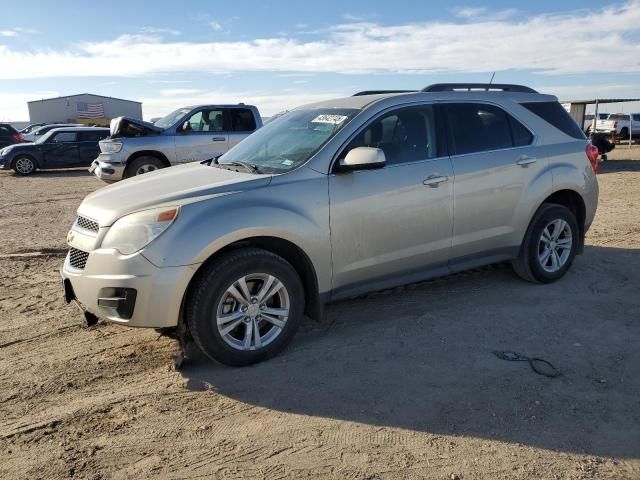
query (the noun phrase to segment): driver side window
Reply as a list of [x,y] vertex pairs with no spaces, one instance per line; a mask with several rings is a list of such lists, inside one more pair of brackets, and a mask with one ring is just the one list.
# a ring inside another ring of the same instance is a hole
[[182,125],[181,130],[184,133],[199,132],[219,132],[223,131],[223,110],[202,110],[195,113],[186,120]]
[[345,152],[357,147],[368,147],[379,148],[384,151],[387,165],[391,165],[423,160],[436,157],[437,153],[435,115],[433,106],[428,105],[424,106],[404,108],[390,112],[375,120],[370,124],[352,140]]

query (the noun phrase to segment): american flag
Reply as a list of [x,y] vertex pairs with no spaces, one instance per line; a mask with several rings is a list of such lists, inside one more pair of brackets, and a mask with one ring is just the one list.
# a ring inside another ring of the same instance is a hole
[[77,118],[103,118],[105,115],[104,107],[103,103],[99,103],[77,102]]

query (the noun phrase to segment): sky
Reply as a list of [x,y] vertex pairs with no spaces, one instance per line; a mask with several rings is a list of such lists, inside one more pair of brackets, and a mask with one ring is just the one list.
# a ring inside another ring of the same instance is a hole
[[[279,0],[230,2],[182,2],[155,0],[144,4],[132,1],[84,2],[58,1],[32,0],[3,7],[0,19],[0,121],[28,121],[27,101],[86,92],[142,101],[144,118],[159,117],[181,106],[202,103],[249,103],[257,105],[266,116],[303,104],[371,89],[418,89],[437,82],[488,82],[495,71],[495,83],[521,83],[564,100],[603,97],[640,97],[640,0],[612,3],[580,0],[508,2],[497,0],[446,2],[368,0],[301,2]],[[640,104],[617,104],[612,111],[640,111]]]

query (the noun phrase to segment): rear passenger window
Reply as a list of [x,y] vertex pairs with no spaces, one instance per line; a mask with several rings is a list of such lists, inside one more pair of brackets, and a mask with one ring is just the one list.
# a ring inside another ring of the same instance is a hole
[[565,109],[557,102],[528,102],[521,105],[566,134],[577,139],[585,139],[585,136],[581,129]]
[[98,131],[94,132],[80,132],[80,141],[88,141],[97,142],[105,138],[109,135],[109,131]]
[[437,156],[436,131],[433,106],[428,106],[405,108],[391,112],[375,120],[353,139],[345,151],[358,147],[372,147],[382,149],[385,154],[387,165],[397,164],[433,158]]
[[247,109],[231,109],[231,131],[248,132],[254,131],[256,129],[256,125],[254,116],[251,110]]
[[450,104],[446,106],[449,129],[453,141],[455,154],[465,154],[513,147],[511,132],[508,115],[502,110],[494,106],[482,104],[464,104]]

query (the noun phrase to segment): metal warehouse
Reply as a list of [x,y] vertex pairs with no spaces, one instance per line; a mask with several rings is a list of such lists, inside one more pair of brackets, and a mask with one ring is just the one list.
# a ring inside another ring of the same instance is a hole
[[91,125],[108,125],[111,119],[121,116],[142,120],[142,106],[141,102],[122,99],[86,93],[32,101],[28,102],[29,117],[31,123],[77,123]]

